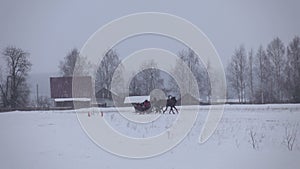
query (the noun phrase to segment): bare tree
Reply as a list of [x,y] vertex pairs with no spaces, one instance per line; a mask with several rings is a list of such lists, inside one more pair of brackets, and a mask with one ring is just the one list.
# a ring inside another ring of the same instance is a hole
[[130,83],[129,88],[129,95],[133,96],[137,96],[142,95],[141,88],[141,82],[140,84],[141,79],[139,79],[139,76],[134,76]]
[[170,95],[174,96],[178,98],[180,98],[180,89],[175,79],[173,78],[175,77],[173,77],[169,75],[169,76],[166,87],[168,88],[166,90],[168,95]]
[[297,35],[290,43],[286,51],[287,51],[285,56],[285,48],[283,42],[278,38],[273,39],[268,45],[266,51],[261,45],[254,56],[252,48],[248,54],[248,59],[246,56],[244,47],[242,45],[240,48],[236,49],[227,68],[227,78],[230,83],[228,90],[229,95],[234,92],[238,97],[240,102],[244,102],[246,98],[252,102],[254,101],[258,103],[270,103],[287,101],[300,102],[300,39]]
[[300,57],[300,37],[296,36],[290,43],[288,47],[287,48],[287,58],[285,71],[286,77],[286,84],[288,91],[288,95],[290,96],[290,100],[294,102],[300,102]]
[[[75,72],[76,71],[76,75],[89,75],[90,63],[88,63],[87,58],[83,56],[80,56],[79,50],[75,48],[71,50],[71,52],[66,55],[63,61],[61,61],[59,65],[60,73],[63,76],[73,76],[74,70]],[[76,70],[75,70],[75,66],[76,66]]]
[[30,91],[26,81],[28,76],[28,72],[30,71],[32,65],[29,60],[29,53],[26,52],[19,48],[18,48],[11,46],[6,48],[5,48],[3,52],[3,56],[5,57],[7,65],[7,72],[6,77],[2,82],[0,85],[0,89],[2,101],[3,103],[3,107],[9,107],[13,108],[26,106],[28,103],[29,99],[28,99]]
[[[216,78],[212,78],[216,76],[211,73],[213,73],[215,72],[211,70],[212,68],[211,69],[211,64],[208,60],[207,65],[206,71],[203,77],[204,81],[204,86],[206,89],[207,102],[210,103],[211,101],[212,88],[211,85],[213,83],[217,83],[217,79]],[[211,74],[208,74],[209,71]]]
[[283,83],[282,85],[283,79],[283,67],[285,60],[284,56],[285,52],[285,48],[283,43],[278,37],[276,38],[270,42],[267,48],[267,56],[270,58],[271,64],[270,66],[274,67],[274,71],[272,71],[272,76],[274,80],[274,92],[275,100],[273,100],[277,102],[282,101],[282,91]]
[[149,62],[147,62],[142,65],[140,69],[142,70],[135,76],[131,82],[131,86],[130,87],[131,93],[142,95],[149,95],[151,91],[155,89],[159,89],[164,90],[164,81],[161,77],[161,73],[160,70],[157,69],[157,63],[156,63],[152,60]]
[[111,88],[112,79],[115,73],[115,77],[118,79],[115,79],[115,84],[117,80],[121,81],[122,79],[122,75],[121,69],[116,70],[118,69],[117,68],[121,62],[115,50],[110,49],[105,54],[97,70],[96,75],[95,87],[96,91],[101,90],[99,89],[105,88],[110,90]]
[[[2,85],[5,84],[3,77],[3,73],[1,72],[3,72],[3,68],[1,66],[0,69],[0,87],[4,86]],[[0,107],[3,107],[4,103],[3,98],[4,100],[2,92],[2,88],[0,88],[1,89],[0,92]]]
[[256,63],[255,70],[258,80],[258,86],[259,86],[256,92],[255,98],[257,102],[264,103],[271,102],[272,94],[272,85],[270,73],[271,73],[272,69],[270,66],[270,61],[266,54],[266,53],[262,45],[261,45],[258,50],[256,54],[255,63]]
[[227,76],[231,86],[235,91],[235,92],[237,95],[240,103],[246,101],[245,98],[246,81],[247,73],[247,59],[246,52],[244,46],[241,45],[238,49],[236,49],[227,68]]
[[[175,77],[171,78],[168,83],[170,87],[174,94],[178,97],[185,95],[185,94],[189,93],[191,87],[189,83],[189,81],[191,77],[188,76],[188,74],[187,70],[181,65],[185,63],[180,59],[179,58],[176,62],[176,64],[173,70],[172,70]],[[180,92],[178,87],[178,86],[180,86]],[[177,81],[174,80],[176,79]]]
[[250,95],[250,99],[249,99],[251,103],[253,102],[254,98],[254,86],[253,71],[253,49],[251,49],[248,55],[248,73],[249,71],[248,77],[249,83]]
[[[185,95],[187,93],[193,93],[196,91],[190,91],[196,86],[192,86],[191,80],[194,78],[196,80],[198,87],[199,91],[198,91],[200,95],[209,97],[209,88],[207,84],[208,80],[209,81],[207,72],[204,67],[201,61],[197,55],[192,49],[188,48],[187,50],[183,50],[178,53],[179,58],[173,70],[173,73],[178,77],[176,78],[181,80],[179,82],[175,82],[175,80],[170,78],[169,83],[173,91],[177,91],[177,92],[179,96],[178,86],[181,86],[181,95]],[[185,64],[188,69],[188,70],[183,66],[181,64]],[[191,72],[192,74],[188,73]]]
[[143,69],[146,67],[151,67],[150,69],[146,69],[141,72],[140,71],[142,82],[143,82],[143,86],[142,90],[144,91],[144,94],[150,94],[151,91],[155,89],[163,89],[164,84],[164,80],[161,77],[160,70],[157,69],[157,62],[156,64],[153,60],[149,62],[142,65],[141,69]]

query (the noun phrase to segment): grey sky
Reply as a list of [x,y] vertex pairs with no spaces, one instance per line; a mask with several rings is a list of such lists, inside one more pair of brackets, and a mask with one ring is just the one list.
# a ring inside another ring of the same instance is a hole
[[[0,46],[1,50],[8,45],[15,45],[24,49],[31,53],[31,60],[33,64],[32,73],[49,72],[58,72],[57,68],[60,60],[74,47],[81,48],[87,39],[99,28],[110,21],[122,16],[138,12],[161,12],[173,14],[184,18],[198,26],[208,37],[212,41],[223,61],[227,61],[236,47],[243,43],[248,48],[257,48],[259,44],[265,45],[275,37],[278,36],[287,44],[295,35],[300,35],[300,24],[299,20],[300,12],[300,1],[294,0],[268,0],[264,1],[260,0],[238,1],[229,0],[225,1],[190,1],[160,0],[142,1],[138,0],[126,1],[96,1],[92,2],[82,1],[65,1],[55,0],[49,1],[31,0],[23,1],[9,0],[0,2],[0,18],[1,22],[0,31]],[[128,41],[126,45],[121,45],[117,52],[121,55],[127,55],[137,49],[147,47],[159,47],[176,51],[178,45],[170,40],[160,40],[156,37],[147,37],[151,40],[144,41],[143,38],[138,38]]]

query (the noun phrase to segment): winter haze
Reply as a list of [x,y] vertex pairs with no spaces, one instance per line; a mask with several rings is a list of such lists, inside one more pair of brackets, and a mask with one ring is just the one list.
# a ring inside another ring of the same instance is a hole
[[[30,59],[33,64],[31,74],[30,82],[34,89],[37,83],[40,87],[41,94],[49,95],[49,82],[48,77],[51,75],[57,75],[59,62],[72,48],[76,47],[80,49],[89,37],[98,29],[105,24],[122,16],[138,12],[159,12],[168,13],[179,16],[188,20],[197,26],[205,33],[215,46],[224,64],[226,64],[237,46],[243,44],[248,48],[253,48],[256,50],[260,44],[267,45],[274,37],[278,37],[286,44],[296,35],[300,35],[299,9],[300,1],[294,0],[281,1],[277,0],[270,0],[262,1],[258,0],[248,1],[218,1],[214,0],[210,1],[163,1],[159,0],[147,1],[95,1],[91,2],[79,1],[45,1],[31,0],[27,1],[5,0],[0,2],[0,18],[1,22],[0,33],[0,49],[2,50],[8,45],[14,45],[30,52]],[[136,50],[151,47],[156,47],[169,50],[176,53],[182,49],[182,44],[170,39],[151,36],[132,38],[119,44],[117,51],[121,57],[125,57]]]

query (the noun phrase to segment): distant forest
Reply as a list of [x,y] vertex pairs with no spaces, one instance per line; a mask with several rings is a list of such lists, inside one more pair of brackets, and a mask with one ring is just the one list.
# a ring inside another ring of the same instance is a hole
[[[241,45],[233,51],[229,64],[225,66],[225,70],[227,85],[227,98],[238,103],[257,103],[261,104],[270,103],[300,103],[300,40],[299,36],[295,36],[286,46],[278,37],[265,46],[261,45],[257,50],[252,49],[248,49],[243,45]],[[201,98],[199,98],[202,102],[211,102],[211,81],[216,79],[210,79],[206,69],[210,69],[209,64],[204,65],[196,54],[192,49],[184,49],[177,54],[178,58],[178,62],[173,69],[174,73],[181,81],[176,81],[166,72],[157,69],[157,63],[153,62],[145,63],[141,66],[140,71],[136,73],[129,85],[129,95],[149,95],[152,90],[157,89],[161,89],[167,95],[172,95],[180,98],[185,92],[191,93],[190,79],[181,67],[182,61],[187,65],[196,80]],[[51,99],[46,96],[40,96],[32,102],[29,98],[30,91],[27,83],[28,75],[32,66],[29,58],[30,53],[14,46],[8,46],[1,52],[6,64],[0,66],[0,108],[14,108],[31,106],[46,107],[51,106]],[[122,83],[122,70],[115,69],[122,63],[115,49],[109,49],[104,56],[96,71],[95,88],[95,92],[103,88],[110,89],[113,76],[118,77],[117,82]],[[89,75],[93,66],[86,58],[80,55],[79,51],[75,48],[68,53],[58,66],[60,71],[60,76],[73,76],[74,71],[82,73],[79,75]],[[76,61],[80,66],[75,69],[75,65]],[[119,86],[121,90],[125,90],[125,86]],[[179,86],[184,86],[179,91]],[[151,67],[151,69],[145,69],[145,67]]]
[[228,89],[228,95],[239,100],[239,102],[262,103],[269,103],[300,102],[300,38],[296,35],[286,47],[279,37],[275,38],[265,47],[261,45],[255,52],[253,49],[246,50],[244,46],[242,45],[234,51],[229,64],[226,69]]

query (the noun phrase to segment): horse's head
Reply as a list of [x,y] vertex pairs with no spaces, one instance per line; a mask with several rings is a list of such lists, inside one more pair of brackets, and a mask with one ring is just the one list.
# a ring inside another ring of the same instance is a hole
[[172,97],[168,100],[172,100],[171,101],[176,103],[177,102],[176,97]]

